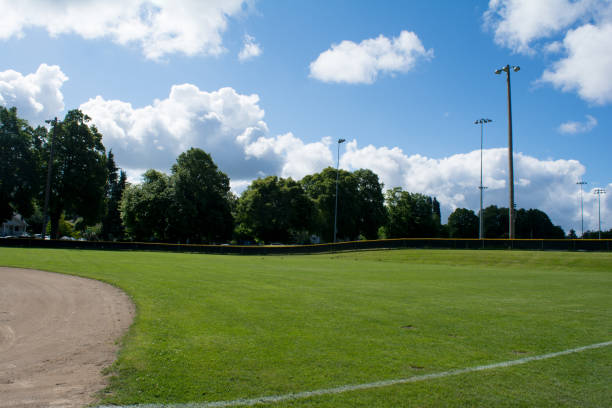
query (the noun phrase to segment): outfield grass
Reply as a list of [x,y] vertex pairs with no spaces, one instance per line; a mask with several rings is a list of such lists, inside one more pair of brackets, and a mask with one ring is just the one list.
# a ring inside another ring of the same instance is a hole
[[[0,248],[0,264],[61,272],[100,279],[124,289],[137,305],[138,315],[112,371],[113,379],[101,402],[108,404],[203,402],[281,394],[408,377],[534,356],[612,340],[612,253],[419,250],[377,251],[328,255],[251,257],[189,254]],[[612,396],[612,346],[542,361],[414,383],[274,404],[278,406],[354,407],[443,406],[611,406]]]

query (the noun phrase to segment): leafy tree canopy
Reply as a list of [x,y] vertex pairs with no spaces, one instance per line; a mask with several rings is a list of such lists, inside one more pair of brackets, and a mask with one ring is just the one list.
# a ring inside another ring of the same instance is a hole
[[314,211],[314,204],[307,196],[299,183],[291,179],[286,179],[270,176],[265,178],[254,180],[239,199],[236,212],[237,231],[240,239],[255,239],[269,243],[277,241],[286,243],[291,242],[303,242],[311,229]]
[[51,144],[53,144],[53,160],[49,207],[49,212],[51,223],[51,236],[57,239],[60,216],[64,213],[74,218],[81,216],[86,224],[92,224],[99,220],[104,210],[106,181],[108,176],[105,149],[102,143],[102,136],[94,125],[89,125],[91,118],[78,110],[71,110],[66,115],[63,121],[54,123],[48,137],[45,141],[43,148],[43,156],[46,168],[50,156]]
[[176,163],[172,167],[172,179],[176,199],[177,211],[177,226],[176,232],[179,238],[183,241],[210,243],[217,242],[225,242],[231,238],[233,227],[233,219],[231,211],[231,196],[229,180],[228,176],[219,170],[209,154],[198,148],[192,148],[178,156]]
[[174,192],[168,176],[155,170],[148,170],[143,176],[143,183],[139,185],[130,185],[126,186],[120,205],[121,216],[127,235],[132,239],[138,241],[169,241],[172,237],[170,226],[172,222],[171,215],[174,210]]
[[388,222],[386,228],[386,234],[389,238],[412,237],[420,238],[437,236],[439,228],[439,220],[434,210],[434,201],[431,197],[418,193],[411,193],[404,191],[399,186],[386,192],[386,202],[388,214]]
[[451,213],[448,219],[448,223],[449,233],[451,238],[478,238],[479,219],[473,211],[465,208],[458,208]]
[[25,217],[32,215],[34,211],[34,200],[40,193],[42,174],[40,152],[41,140],[46,136],[46,129],[42,127],[33,130],[25,120],[18,117],[16,108],[7,108],[0,106],[0,222],[12,217],[14,213],[19,213]]
[[339,240],[351,240],[358,239],[360,235],[369,238],[376,238],[379,227],[385,223],[386,217],[382,192],[382,185],[379,181],[377,175],[369,170],[360,169],[352,173],[342,169],[337,170],[329,166],[318,173],[305,176],[300,182],[308,197],[315,203],[315,213],[313,231],[327,242],[333,241],[335,209],[336,203],[336,179],[338,192],[337,197],[337,235]]

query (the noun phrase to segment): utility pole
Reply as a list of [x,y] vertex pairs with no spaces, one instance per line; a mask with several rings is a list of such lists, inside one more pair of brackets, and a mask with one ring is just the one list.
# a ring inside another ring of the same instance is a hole
[[480,166],[480,183],[479,187],[480,193],[480,202],[479,225],[479,239],[484,239],[484,232],[483,209],[483,190],[487,188],[483,186],[483,124],[492,122],[492,119],[486,119],[482,118],[475,121],[474,124],[480,124],[481,131]]
[[580,185],[580,192],[581,212],[581,238],[585,238],[583,237],[584,233],[584,228],[583,209],[583,185],[585,185],[588,183],[582,180],[576,183],[576,184]]
[[337,154],[337,161],[336,184],[335,204],[334,223],[334,229],[333,242],[336,243],[337,239],[337,224],[338,202],[338,186],[339,164],[339,154],[340,144],[345,142],[347,140],[343,139],[338,139],[337,144],[338,148],[337,149],[338,153]]
[[511,95],[510,74],[511,69],[515,72],[519,71],[521,67],[508,65],[495,71],[495,74],[501,74],[501,72],[507,72],[507,91],[508,113],[508,151],[509,173],[509,239],[515,239],[515,221],[514,210],[515,206],[514,197],[513,161],[513,146],[512,123]]
[[53,126],[53,130],[51,134],[50,147],[50,151],[48,163],[48,168],[46,186],[44,203],[43,216],[43,222],[41,236],[44,241],[46,234],[46,230],[48,219],[48,210],[50,194],[51,181],[53,160],[54,146],[54,142],[57,125],[57,118],[56,116],[52,122]]
[[601,239],[601,217],[600,213],[601,207],[601,203],[600,198],[601,200],[601,195],[606,193],[606,191],[602,188],[597,188],[594,190],[594,194],[598,195],[598,217],[599,229],[599,233],[598,238]]

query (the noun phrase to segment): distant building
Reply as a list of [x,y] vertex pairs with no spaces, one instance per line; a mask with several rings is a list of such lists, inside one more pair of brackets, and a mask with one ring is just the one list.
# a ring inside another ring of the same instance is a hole
[[27,228],[28,224],[27,223],[20,214],[14,214],[12,218],[2,223],[2,226],[0,231],[0,235],[5,236],[21,236],[27,233]]

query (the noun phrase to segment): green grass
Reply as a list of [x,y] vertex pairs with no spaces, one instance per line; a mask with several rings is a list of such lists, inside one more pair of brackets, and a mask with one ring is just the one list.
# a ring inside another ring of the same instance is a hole
[[[423,250],[377,251],[328,255],[251,257],[143,252],[118,252],[0,248],[0,264],[60,272],[101,279],[125,290],[137,305],[138,314],[112,370],[113,379],[101,402],[111,404],[203,402],[281,394],[408,377],[534,356],[612,340],[612,253]],[[609,406],[612,398],[612,346],[528,364],[414,383],[275,404],[273,406],[359,407],[518,406]]]

